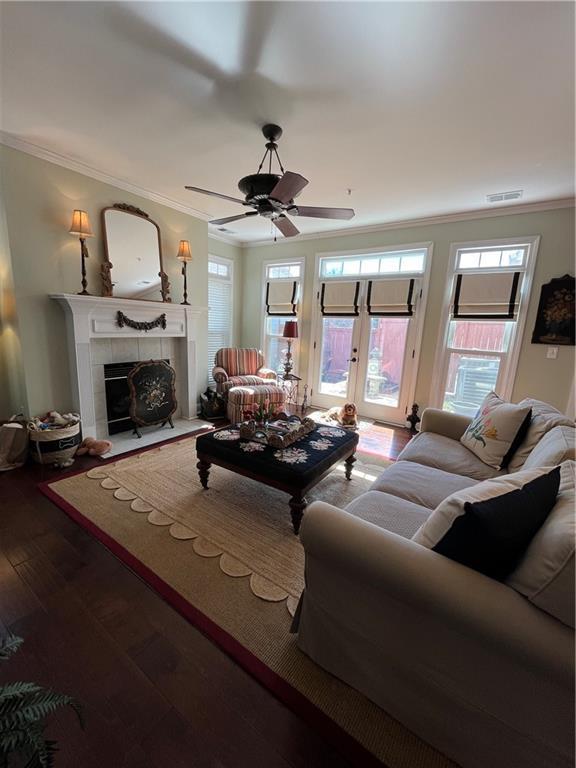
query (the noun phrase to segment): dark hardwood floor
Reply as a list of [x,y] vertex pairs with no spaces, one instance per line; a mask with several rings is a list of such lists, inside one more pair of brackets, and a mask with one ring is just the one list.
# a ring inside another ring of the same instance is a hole
[[[0,631],[9,630],[26,638],[22,649],[0,669],[0,680],[31,680],[74,696],[83,703],[86,725],[81,731],[72,712],[65,711],[52,716],[46,735],[59,741],[58,768],[241,768],[245,766],[269,768],[341,768],[351,765],[310,727],[277,700],[167,604],[103,546],[46,499],[36,488],[37,482],[58,478],[58,471],[31,464],[19,470],[0,473]],[[397,428],[390,443],[390,458],[394,458],[409,439],[409,432]],[[73,469],[88,468],[98,463],[98,459],[84,458],[77,460]]]

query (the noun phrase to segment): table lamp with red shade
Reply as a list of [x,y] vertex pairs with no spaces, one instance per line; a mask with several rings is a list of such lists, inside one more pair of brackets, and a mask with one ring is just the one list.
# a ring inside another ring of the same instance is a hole
[[292,341],[298,338],[298,324],[296,320],[289,320],[285,322],[282,337],[287,340],[288,345],[284,365],[284,376],[288,376],[291,372],[293,368],[292,356],[291,349]]

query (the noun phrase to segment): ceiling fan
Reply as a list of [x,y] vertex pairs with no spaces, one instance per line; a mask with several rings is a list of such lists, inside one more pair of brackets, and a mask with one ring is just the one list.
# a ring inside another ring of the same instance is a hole
[[[262,132],[266,140],[266,151],[256,173],[243,177],[238,183],[238,188],[245,196],[244,200],[192,186],[184,187],[189,190],[216,197],[250,207],[256,210],[210,221],[214,225],[222,225],[235,221],[258,215],[270,220],[286,238],[298,235],[299,231],[287,214],[291,216],[348,220],[354,216],[354,210],[350,208],[314,207],[295,205],[294,200],[309,182],[300,174],[284,170],[277,151],[278,147],[277,142],[282,134],[282,128],[273,124],[263,125]],[[277,161],[280,173],[272,173],[273,157]],[[262,172],[265,163],[268,158],[268,172]]]

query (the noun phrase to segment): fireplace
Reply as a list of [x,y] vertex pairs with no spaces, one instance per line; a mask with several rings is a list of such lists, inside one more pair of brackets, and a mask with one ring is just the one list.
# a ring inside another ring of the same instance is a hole
[[[111,435],[135,429],[137,425],[130,417],[129,411],[130,403],[130,393],[128,383],[128,374],[140,363],[136,361],[104,364],[104,377],[108,434]],[[163,362],[170,364],[169,359],[164,359]]]
[[[50,296],[63,307],[66,319],[72,392],[71,397],[72,409],[81,415],[83,433],[104,438],[108,436],[108,416],[105,392],[104,365],[125,361],[129,362],[156,359],[168,359],[177,372],[178,410],[175,417],[190,420],[197,416],[199,392],[196,351],[198,337],[205,334],[207,308],[133,299],[64,294]],[[147,331],[118,324],[118,310],[137,323],[155,322],[161,312],[166,315],[166,326],[153,328]],[[112,419],[126,418],[118,410],[117,402]],[[124,431],[131,428],[127,421],[117,423]]]

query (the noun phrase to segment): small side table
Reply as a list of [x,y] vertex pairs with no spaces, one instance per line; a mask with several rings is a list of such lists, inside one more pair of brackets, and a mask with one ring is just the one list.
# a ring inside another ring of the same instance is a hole
[[302,379],[291,373],[281,375],[279,382],[281,386],[282,386],[285,392],[285,404],[287,407],[297,409],[299,401],[299,384]]

